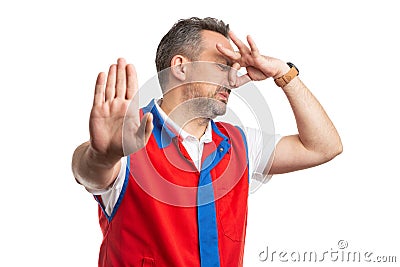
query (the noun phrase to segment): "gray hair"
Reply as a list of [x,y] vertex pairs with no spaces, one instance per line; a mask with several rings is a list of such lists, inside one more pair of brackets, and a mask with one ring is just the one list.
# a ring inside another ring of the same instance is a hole
[[161,88],[166,81],[167,77],[162,71],[170,67],[170,63],[173,57],[178,54],[185,56],[190,60],[195,61],[202,51],[201,40],[201,31],[206,30],[217,32],[228,38],[229,24],[226,24],[221,20],[209,17],[202,19],[196,17],[192,17],[188,19],[182,19],[175,23],[169,31],[161,40],[158,46],[155,61]]

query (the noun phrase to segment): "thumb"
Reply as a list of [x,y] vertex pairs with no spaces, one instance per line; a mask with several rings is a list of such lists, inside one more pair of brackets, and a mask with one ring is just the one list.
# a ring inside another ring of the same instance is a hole
[[230,69],[228,76],[230,86],[233,87],[238,87],[236,86],[237,80],[237,74],[241,67],[239,63],[237,62],[235,62]]
[[152,120],[153,122],[153,117],[152,113],[148,112],[143,117],[140,124],[138,131],[144,138],[144,145],[146,145],[149,139],[153,129],[153,125]]

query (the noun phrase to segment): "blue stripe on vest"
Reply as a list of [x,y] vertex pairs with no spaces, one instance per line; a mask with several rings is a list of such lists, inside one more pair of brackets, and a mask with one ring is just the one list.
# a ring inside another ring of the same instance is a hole
[[[199,238],[200,260],[200,266],[220,267],[220,262],[218,246],[218,232],[216,218],[215,202],[209,202],[210,203],[199,206],[197,208]],[[205,186],[201,188],[202,185],[211,184],[211,175],[207,173],[201,176],[200,175],[200,180],[198,194],[198,203],[203,202],[208,199],[214,194],[212,186]]]
[[218,245],[218,232],[216,218],[216,212],[214,196],[214,190],[212,184],[212,180],[210,172],[220,161],[223,158],[230,148],[230,144],[228,142],[228,138],[221,133],[212,120],[211,123],[213,131],[223,138],[217,149],[206,158],[202,164],[205,167],[201,169],[198,187],[197,204],[198,224],[199,234],[200,260],[201,266],[220,267],[220,261]]

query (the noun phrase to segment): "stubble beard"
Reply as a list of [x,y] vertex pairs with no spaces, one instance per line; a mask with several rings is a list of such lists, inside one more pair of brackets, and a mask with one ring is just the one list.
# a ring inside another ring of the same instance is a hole
[[228,104],[216,99],[216,97],[218,90],[216,90],[207,95],[201,95],[201,84],[193,83],[186,86],[185,93],[183,97],[183,101],[185,102],[185,111],[192,116],[192,119],[202,119],[207,122],[211,119],[214,119],[218,116],[223,116],[226,112],[226,105]]

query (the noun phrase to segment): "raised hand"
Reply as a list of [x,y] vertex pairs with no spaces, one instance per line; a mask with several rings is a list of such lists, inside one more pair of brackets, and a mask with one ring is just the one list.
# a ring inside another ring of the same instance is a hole
[[230,30],[229,35],[231,39],[240,51],[233,51],[221,45],[223,44],[217,44],[217,50],[233,62],[233,69],[238,69],[242,67],[246,67],[247,73],[239,77],[234,77],[230,76],[230,80],[234,82],[230,86],[238,87],[250,81],[258,81],[266,79],[270,77],[276,78],[286,73],[289,69],[288,65],[284,62],[278,59],[261,55],[253,39],[249,35],[247,38],[248,46],[244,43]]
[[[105,158],[110,164],[114,164],[122,157],[126,155],[137,151],[145,146],[150,136],[153,127],[151,113],[146,114],[140,121],[138,102],[138,86],[136,72],[132,64],[126,64],[125,59],[119,58],[117,65],[111,65],[106,80],[105,73],[99,73],[96,83],[93,106],[91,111],[89,124],[90,136],[90,145],[97,153]],[[129,147],[128,152],[125,146]],[[122,140],[126,140],[126,145]]]

